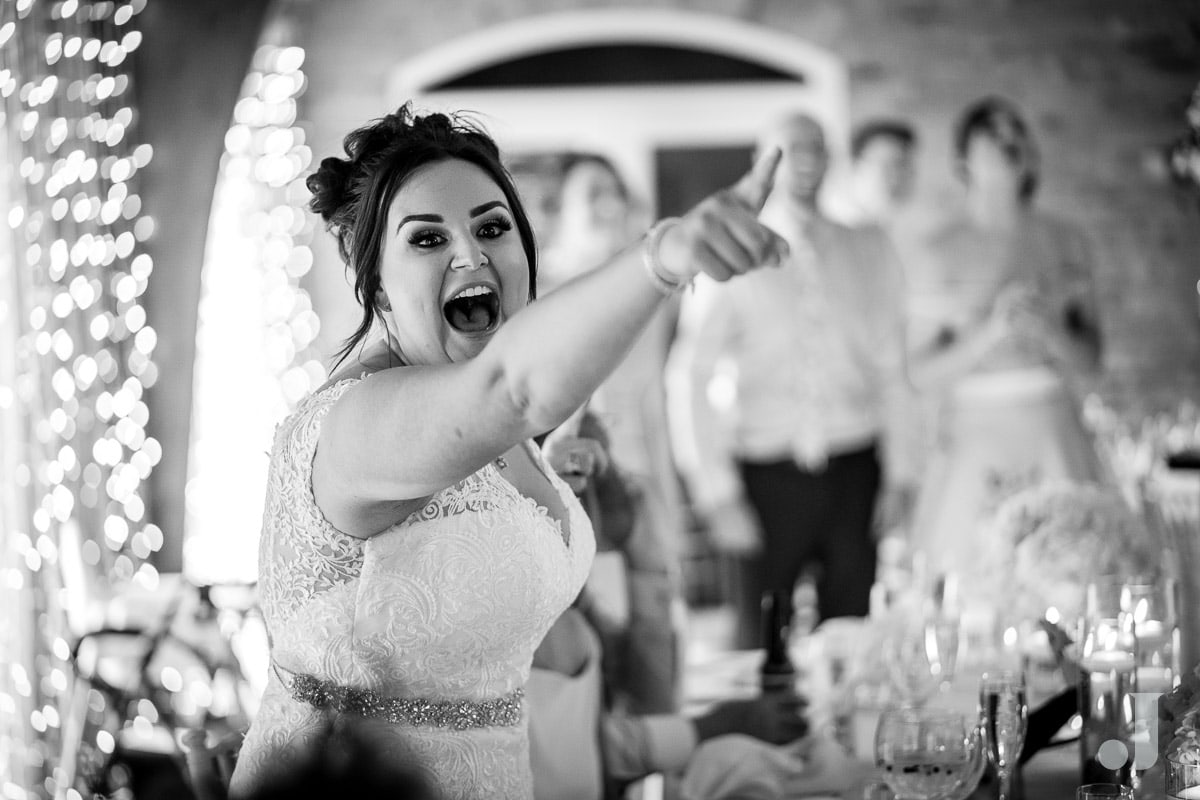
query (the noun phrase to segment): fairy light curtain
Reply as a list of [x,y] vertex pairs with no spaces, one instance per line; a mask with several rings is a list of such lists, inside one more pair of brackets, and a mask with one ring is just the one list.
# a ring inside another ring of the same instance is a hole
[[68,743],[73,679],[69,649],[80,632],[102,625],[108,598],[132,584],[153,591],[159,576],[147,559],[162,545],[162,533],[148,521],[142,488],[161,455],[158,443],[145,432],[150,412],[142,396],[157,378],[152,358],[157,340],[141,301],[154,265],[142,247],[155,228],[138,194],[139,173],[152,158],[150,145],[138,142],[130,55],[141,43],[137,19],[146,1],[0,0],[0,148],[0,221],[0,471],[0,735],[0,796],[11,799],[80,795],[69,784],[74,768],[60,753],[112,748],[112,740]]
[[193,408],[186,502],[184,572],[194,582],[251,582],[256,579],[258,535],[263,511],[269,451],[275,426],[303,397],[326,381],[326,371],[311,346],[319,333],[319,319],[300,281],[313,264],[314,216],[305,209],[309,194],[304,184],[313,157],[297,119],[297,102],[305,88],[304,49],[286,44],[297,39],[286,5],[276,14],[252,60],[226,137],[210,222],[198,316]]

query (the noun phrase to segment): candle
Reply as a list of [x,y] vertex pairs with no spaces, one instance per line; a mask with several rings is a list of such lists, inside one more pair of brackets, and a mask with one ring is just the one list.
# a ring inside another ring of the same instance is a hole
[[1039,628],[1028,632],[1021,639],[1021,650],[1023,655],[1033,659],[1054,661],[1054,653],[1050,643],[1049,636],[1045,630]]
[[1146,620],[1136,624],[1136,633],[1139,649],[1146,651],[1158,650],[1169,642],[1170,632],[1161,620]]
[[1109,650],[1097,651],[1084,657],[1080,663],[1081,667],[1090,672],[1121,672],[1132,671],[1136,666],[1136,660],[1133,654],[1126,651]]
[[1137,668],[1137,692],[1159,692],[1166,693],[1171,691],[1173,682],[1172,669],[1164,667],[1144,666]]

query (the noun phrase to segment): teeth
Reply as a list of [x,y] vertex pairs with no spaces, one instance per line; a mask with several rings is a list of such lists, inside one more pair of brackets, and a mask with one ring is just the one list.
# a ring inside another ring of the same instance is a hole
[[461,298],[479,296],[493,293],[493,291],[490,287],[484,286],[474,286],[457,293],[450,299],[455,300]]

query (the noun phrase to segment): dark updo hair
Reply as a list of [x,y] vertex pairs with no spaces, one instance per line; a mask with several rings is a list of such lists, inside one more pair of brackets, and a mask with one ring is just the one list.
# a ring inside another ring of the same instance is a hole
[[379,265],[391,201],[407,179],[421,166],[455,158],[478,166],[494,180],[503,193],[514,218],[529,265],[529,300],[535,297],[537,264],[535,236],[513,180],[501,161],[497,145],[481,127],[459,115],[435,113],[422,116],[414,115],[408,102],[395,112],[348,133],[343,142],[346,158],[329,157],[322,160],[319,169],[307,178],[306,184],[312,195],[308,206],[325,220],[327,229],[336,236],[340,256],[355,276],[355,295],[363,309],[363,319],[338,353],[338,365],[367,335],[381,312],[376,298],[381,285]]
[[956,126],[954,140],[957,165],[962,176],[966,179],[965,162],[970,141],[975,135],[985,135],[994,141],[1013,162],[1020,156],[1024,171],[1019,189],[1019,198],[1027,204],[1032,198],[1037,188],[1039,176],[1039,154],[1030,129],[1015,104],[1001,97],[988,97],[969,106],[960,117]]

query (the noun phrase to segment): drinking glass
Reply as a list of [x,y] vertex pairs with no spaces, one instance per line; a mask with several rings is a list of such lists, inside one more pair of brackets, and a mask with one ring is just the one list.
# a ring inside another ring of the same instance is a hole
[[930,659],[927,630],[923,623],[912,622],[900,626],[885,642],[886,661],[892,684],[899,694],[902,705],[921,706],[935,693],[940,682],[938,665]]
[[1133,790],[1129,787],[1118,784],[1098,783],[1081,785],[1076,792],[1076,800],[1133,800],[1134,796]]
[[941,709],[921,708],[900,708],[883,711],[876,730],[875,747],[876,766],[882,771],[883,779],[899,800],[933,800],[949,796],[953,792],[960,791],[972,767],[971,747],[972,740],[967,722],[962,714]]
[[984,727],[982,721],[977,718],[970,727],[967,744],[969,756],[968,766],[953,789],[938,800],[964,800],[972,794],[978,786],[988,764],[988,758]]
[[1200,764],[1192,764],[1168,759],[1166,764],[1165,787],[1166,796],[1175,800],[1193,800],[1200,797]]
[[979,709],[984,728],[988,756],[1000,779],[999,800],[1011,800],[1013,771],[1017,764],[1026,735],[1028,720],[1025,679],[1022,671],[1005,671],[983,673],[979,689]]
[[928,616],[925,622],[925,652],[931,675],[937,680],[943,690],[952,684],[956,670],[960,640],[960,619],[957,615],[944,611],[939,611]]

